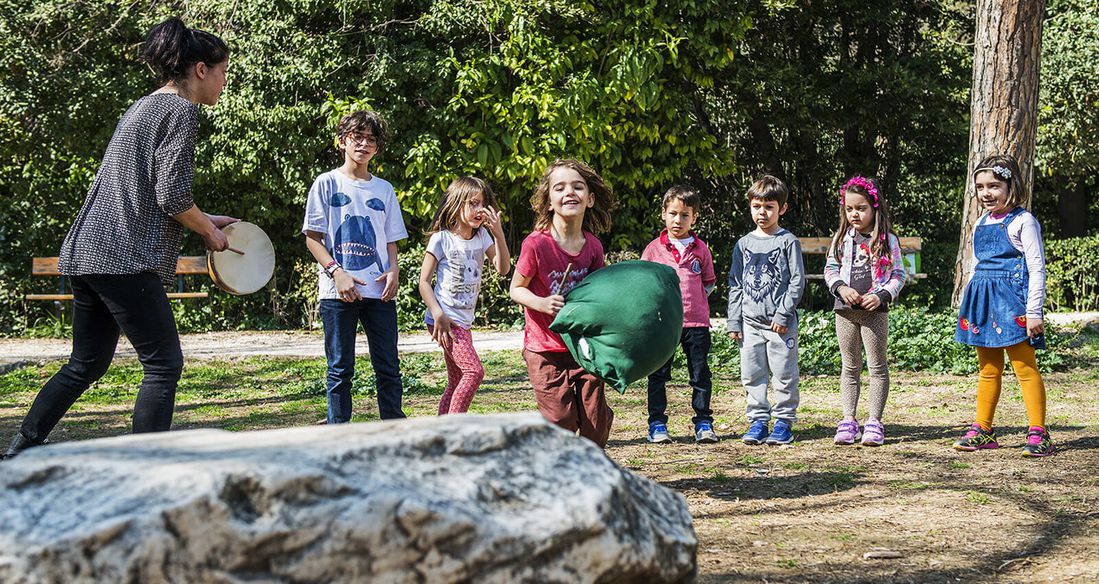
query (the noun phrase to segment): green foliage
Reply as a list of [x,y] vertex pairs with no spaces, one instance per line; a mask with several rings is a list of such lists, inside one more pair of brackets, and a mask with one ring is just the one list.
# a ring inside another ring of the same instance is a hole
[[750,228],[742,194],[755,175],[765,170],[784,179],[791,188],[790,210],[782,222],[798,236],[827,235],[838,223],[837,189],[847,174],[860,173],[879,176],[883,195],[890,200],[899,234],[938,238],[956,238],[959,196],[965,170],[971,51],[972,14],[958,2],[861,2],[857,0],[835,0],[827,2],[752,2],[753,27],[745,37],[743,54],[707,97],[707,112],[715,130],[738,149],[738,163],[749,172],[714,186],[724,199],[715,211],[723,219],[719,239],[729,241]]
[[[550,160],[564,156],[586,159],[614,187],[619,199],[615,230],[603,238],[609,249],[626,248],[650,235],[655,193],[689,172],[721,177],[733,171],[733,152],[699,121],[698,95],[726,71],[749,20],[739,6],[715,0],[604,3],[522,0],[493,0],[488,2],[299,0],[279,3],[201,0],[187,3],[185,17],[189,24],[220,34],[232,47],[229,85],[216,107],[203,109],[194,190],[200,208],[256,221],[272,236],[278,260],[274,286],[244,299],[215,293],[211,299],[177,305],[181,329],[296,327],[310,323],[312,276],[301,269],[309,259],[299,231],[306,193],[316,175],[339,164],[330,131],[340,114],[357,107],[374,107],[389,119],[394,138],[371,169],[395,185],[411,232],[427,226],[443,187],[457,174],[475,174],[492,181],[500,194],[510,241],[517,242],[530,224],[529,193]],[[133,58],[148,28],[179,10],[178,4],[156,4],[146,11],[119,1],[38,0],[0,3],[0,70],[13,72],[0,77],[0,192],[11,204],[0,209],[0,242],[7,248],[0,265],[0,332],[24,330],[49,307],[24,304],[20,296],[50,282],[30,283],[26,270],[31,257],[54,255],[88,189],[115,121],[133,100],[153,89],[147,72]],[[185,254],[202,251],[198,238],[187,238]],[[405,326],[420,308],[405,302]],[[498,293],[484,303],[495,313]]]
[[1042,222],[1046,234],[1073,237],[1094,233],[1099,223],[1099,143],[1094,137],[1099,134],[1099,0],[1050,0],[1047,5],[1047,17],[1043,24],[1035,172],[1035,203],[1032,209]]
[[[229,85],[216,107],[202,109],[194,192],[200,208],[256,221],[272,236],[278,259],[274,284],[244,299],[213,290],[210,299],[175,304],[181,330],[299,327],[315,324],[315,268],[299,233],[306,193],[314,177],[340,163],[330,130],[342,112],[369,106],[386,115],[394,137],[371,169],[394,184],[411,234],[427,227],[444,186],[459,173],[486,177],[499,193],[513,250],[532,223],[527,199],[545,166],[559,155],[586,159],[612,184],[619,202],[612,231],[602,236],[608,251],[638,251],[659,229],[658,198],[670,184],[689,181],[703,190],[704,208],[697,230],[710,244],[721,272],[734,239],[751,229],[742,192],[760,171],[774,172],[791,184],[791,209],[782,223],[800,236],[826,235],[836,223],[835,189],[841,176],[855,172],[879,175],[899,234],[922,236],[926,243],[955,240],[966,155],[972,16],[967,4],[944,0],[901,2],[754,0],[581,1],[551,0],[285,0],[199,0],[142,5],[120,0],[0,0],[0,214],[0,335],[65,328],[48,320],[52,305],[23,301],[27,292],[53,290],[56,281],[30,282],[30,257],[55,255],[90,185],[117,119],[134,100],[153,89],[151,77],[135,56],[148,28],[170,15],[182,13],[188,24],[217,33],[232,46]],[[1082,170],[1094,178],[1095,82],[1095,30],[1095,0],[1051,0],[1043,60],[1039,156],[1043,175]],[[422,254],[415,235],[402,246],[401,327],[418,328],[422,308],[414,287]],[[484,282],[479,322],[513,325],[522,315],[506,294],[506,278]],[[913,286],[903,302],[937,306],[938,283],[948,281],[953,261],[926,246],[924,262],[930,279]],[[184,254],[202,253],[201,241],[189,235]],[[211,290],[208,280],[192,277],[189,289]]]
[[1099,235],[1087,237],[1045,241],[1047,279],[1046,284],[1046,307],[1053,311],[1093,311],[1099,309]]
[[1042,174],[1082,179],[1099,171],[1099,143],[1094,139],[1099,133],[1099,0],[1050,0],[1047,7],[1048,16],[1043,25],[1041,76],[1039,99],[1039,127],[1037,137],[1037,166]]

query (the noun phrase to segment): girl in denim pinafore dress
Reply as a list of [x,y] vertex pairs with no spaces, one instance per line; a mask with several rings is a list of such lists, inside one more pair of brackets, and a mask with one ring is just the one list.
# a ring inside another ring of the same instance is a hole
[[[988,210],[979,220],[974,230],[973,249],[977,265],[964,293],[955,334],[955,341],[976,347],[979,361],[976,420],[964,436],[953,445],[956,449],[966,451],[999,447],[992,429],[992,419],[1000,393],[1006,353],[1020,382],[1030,424],[1024,455],[1043,456],[1053,453],[1053,445],[1045,426],[1045,391],[1035,358],[1035,348],[1045,348],[1040,326],[1032,325],[1028,333],[1027,310],[1030,279],[1034,277],[1044,278],[1044,266],[1029,266],[1025,255],[1012,242],[1009,231],[1015,221],[1031,222],[1032,228],[1024,235],[1041,250],[1040,232],[1036,221],[1018,202],[1021,187],[1017,164],[1012,157],[996,156],[985,160],[974,174],[980,201]],[[1024,237],[1022,229],[1015,229],[1020,239]],[[1045,262],[1040,251],[1036,257]],[[1034,321],[1040,323],[1040,311]],[[1034,301],[1040,306],[1040,297]]]

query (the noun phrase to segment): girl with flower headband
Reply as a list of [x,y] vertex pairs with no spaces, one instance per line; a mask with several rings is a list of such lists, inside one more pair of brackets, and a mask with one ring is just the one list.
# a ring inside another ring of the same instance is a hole
[[[841,380],[841,395],[844,417],[838,424],[834,440],[836,444],[849,445],[859,441],[866,446],[878,446],[884,444],[885,430],[881,420],[888,392],[889,380],[887,359],[888,305],[897,299],[906,279],[899,240],[891,231],[891,224],[886,201],[872,180],[861,176],[853,176],[840,189],[840,221],[827,255],[824,274],[827,285],[835,297],[836,331],[842,359]],[[867,420],[861,431],[856,415],[859,396],[864,347],[868,363],[870,395]]]
[[956,341],[976,347],[979,365],[976,418],[966,434],[954,444],[955,449],[965,451],[996,448],[998,444],[991,421],[1000,395],[1005,351],[1019,380],[1030,427],[1022,454],[1037,457],[1053,454],[1054,447],[1045,423],[1046,399],[1044,385],[1036,363],[1035,348],[1044,348],[1043,308],[1045,289],[1045,263],[1040,225],[1034,217],[1021,206],[1026,191],[1016,159],[1009,155],[996,155],[983,159],[973,174],[978,203],[987,211],[977,221],[973,238],[973,253],[977,263],[964,293],[955,335]]

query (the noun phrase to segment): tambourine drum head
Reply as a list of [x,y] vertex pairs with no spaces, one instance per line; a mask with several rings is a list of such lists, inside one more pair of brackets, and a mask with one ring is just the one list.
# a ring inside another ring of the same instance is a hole
[[263,230],[254,224],[246,222],[238,222],[224,228],[230,247],[242,251],[244,256],[229,250],[218,252],[208,252],[208,267],[211,278],[218,287],[234,295],[244,295],[253,293],[264,287],[272,279],[275,260],[273,245]]

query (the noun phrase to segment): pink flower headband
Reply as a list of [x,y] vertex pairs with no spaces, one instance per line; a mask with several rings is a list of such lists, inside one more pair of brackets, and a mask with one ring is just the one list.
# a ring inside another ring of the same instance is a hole
[[878,190],[869,179],[861,176],[854,176],[844,184],[841,190],[840,205],[845,204],[845,193],[847,189],[853,186],[859,186],[866,190],[871,200],[872,207],[877,208],[879,205]]

